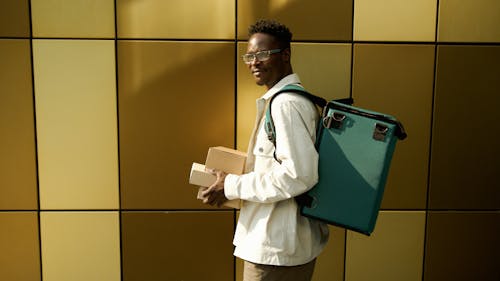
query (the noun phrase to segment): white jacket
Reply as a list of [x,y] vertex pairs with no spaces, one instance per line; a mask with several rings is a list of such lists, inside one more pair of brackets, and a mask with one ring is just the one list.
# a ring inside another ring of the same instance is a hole
[[284,78],[257,100],[257,114],[256,125],[250,141],[246,168],[248,173],[241,175],[226,175],[224,192],[228,199],[244,199],[233,242],[236,247],[233,255],[254,263],[287,266],[305,264],[318,256],[328,241],[328,227],[323,223],[301,216],[294,197],[303,193],[313,187],[318,179],[318,154],[314,146],[318,113],[314,105],[304,97],[291,93],[282,93],[273,100],[271,110],[276,132],[276,157],[282,161],[280,165],[274,158],[274,146],[268,139],[263,126],[266,104],[277,91],[286,85],[301,83],[296,73]]

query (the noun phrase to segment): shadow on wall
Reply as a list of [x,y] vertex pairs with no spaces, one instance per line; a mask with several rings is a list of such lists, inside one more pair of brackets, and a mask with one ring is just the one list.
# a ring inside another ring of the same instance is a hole
[[122,189],[122,208],[169,209],[201,206],[184,203],[193,201],[193,187],[186,187],[191,163],[195,161],[203,163],[208,147],[216,145],[232,146],[234,137],[234,43],[203,42],[120,41],[118,45],[118,55],[120,142],[120,153]]
[[[321,41],[352,41],[352,35],[353,0],[339,0],[333,1],[327,0],[310,2],[306,1],[292,0],[277,0],[273,1],[265,0],[259,0],[255,1],[238,1],[238,27],[237,36],[239,40],[243,40],[247,39],[247,27],[252,24],[255,20],[263,18],[276,19],[289,27],[293,34],[293,40],[298,41],[304,40]],[[321,16],[326,14],[330,15],[329,17]]]

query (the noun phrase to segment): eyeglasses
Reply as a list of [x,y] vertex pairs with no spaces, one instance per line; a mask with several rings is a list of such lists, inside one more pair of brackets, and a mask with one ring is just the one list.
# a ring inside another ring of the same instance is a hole
[[273,54],[278,53],[282,51],[281,49],[271,49],[273,50],[258,51],[260,52],[252,53],[248,53],[243,55],[242,57],[243,61],[247,64],[251,64],[256,58],[259,61],[265,61],[269,59],[271,54]]

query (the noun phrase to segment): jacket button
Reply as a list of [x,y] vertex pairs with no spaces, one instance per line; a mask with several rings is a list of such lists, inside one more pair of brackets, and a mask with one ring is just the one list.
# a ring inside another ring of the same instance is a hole
[[264,151],[262,147],[260,147],[259,150],[259,152],[263,153],[262,152]]

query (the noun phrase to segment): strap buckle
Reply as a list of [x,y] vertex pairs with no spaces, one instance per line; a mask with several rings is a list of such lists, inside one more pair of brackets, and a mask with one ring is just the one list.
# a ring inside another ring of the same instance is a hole
[[344,114],[338,112],[334,112],[331,116],[327,116],[323,118],[322,123],[324,127],[329,129],[332,128],[337,129],[341,129],[343,126],[344,121],[346,117]]
[[373,139],[377,140],[378,141],[384,141],[387,134],[389,130],[388,126],[380,123],[375,123],[375,125],[373,135]]

